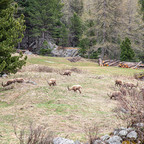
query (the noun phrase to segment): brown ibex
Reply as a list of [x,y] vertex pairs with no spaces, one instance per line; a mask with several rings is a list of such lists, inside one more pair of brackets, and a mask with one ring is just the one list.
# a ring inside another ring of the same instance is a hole
[[15,82],[22,83],[24,82],[24,79],[22,78],[17,78],[16,77]]
[[125,83],[124,82],[123,87],[130,88],[132,89],[134,87],[138,87],[138,83],[137,81],[137,85],[133,85],[135,84],[128,82],[130,83]]
[[46,82],[50,85],[49,86],[53,85],[54,87],[56,84],[56,79],[52,78]]
[[113,99],[114,97],[115,100],[121,97],[122,95],[123,94],[119,91],[115,91],[117,92],[113,92],[111,95],[107,94],[110,98],[111,99]]
[[122,81],[120,80],[115,80],[115,86],[122,86]]
[[16,82],[15,79],[12,79],[8,80],[4,85],[3,83],[2,81],[2,86],[5,87],[11,84]]
[[69,70],[68,70],[64,71],[64,73],[62,75],[72,76],[71,75],[72,72]]
[[69,86],[67,87],[69,91],[73,90],[75,93],[78,89],[79,93],[81,93],[81,90],[82,86],[80,85],[73,85],[70,89]]

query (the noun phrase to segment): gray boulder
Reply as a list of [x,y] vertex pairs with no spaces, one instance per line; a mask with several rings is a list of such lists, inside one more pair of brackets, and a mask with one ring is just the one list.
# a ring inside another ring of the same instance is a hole
[[105,142],[108,142],[108,144],[121,144],[122,138],[118,136],[114,136],[112,137]]
[[70,49],[58,49],[57,47],[53,49],[51,53],[52,53],[53,56],[64,57],[74,57],[78,56],[78,49],[74,48]]
[[100,140],[97,140],[93,143],[96,144],[106,144]]
[[106,136],[102,136],[100,139],[104,141],[108,140],[110,137],[109,135],[104,135]]
[[127,138],[132,139],[137,139],[137,133],[135,131],[131,131],[127,136]]
[[76,143],[72,140],[67,139],[59,137],[53,139],[53,144],[74,144]]
[[121,137],[125,137],[127,135],[128,131],[126,130],[122,130],[117,134]]

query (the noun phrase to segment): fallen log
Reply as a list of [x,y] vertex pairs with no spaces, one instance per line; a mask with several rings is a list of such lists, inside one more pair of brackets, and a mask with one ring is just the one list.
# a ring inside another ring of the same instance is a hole
[[138,65],[139,67],[142,62],[141,60],[134,68],[134,69],[138,67]]

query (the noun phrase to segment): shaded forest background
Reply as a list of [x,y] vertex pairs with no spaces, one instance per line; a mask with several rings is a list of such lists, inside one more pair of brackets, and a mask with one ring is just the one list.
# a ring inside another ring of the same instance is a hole
[[[43,46],[48,44],[47,42],[51,41],[59,46],[68,47],[81,47],[80,52],[81,56],[85,57],[92,58],[100,53],[104,57],[113,59],[116,58],[120,58],[120,51],[121,53],[120,45],[126,37],[130,39],[132,48],[136,54],[134,60],[137,61],[144,59],[144,26],[142,9],[140,4],[144,5],[143,4],[143,0],[68,0],[42,0],[44,1],[36,0],[14,0],[19,4],[18,15],[23,14],[25,15],[25,19],[26,29],[22,43],[18,43],[18,48],[27,48],[31,49],[35,51],[42,48]],[[35,49],[32,45],[36,45]]]

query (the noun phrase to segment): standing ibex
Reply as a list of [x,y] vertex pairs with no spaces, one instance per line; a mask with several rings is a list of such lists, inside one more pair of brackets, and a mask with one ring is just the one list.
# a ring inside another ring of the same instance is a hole
[[2,81],[2,86],[5,87],[11,84],[16,82],[21,83],[25,82],[24,81],[24,79],[22,78],[15,78],[17,79],[12,79],[8,80],[4,85]]
[[132,89],[134,87],[138,87],[138,82],[137,85],[133,85],[135,84],[128,82],[130,83],[125,83],[124,82],[123,87],[130,88]]
[[75,92],[78,90],[80,94],[81,92],[81,90],[82,86],[80,85],[73,85],[70,89],[69,86],[67,87],[69,91],[72,90]]
[[110,98],[110,99],[114,98],[115,100],[121,97],[122,95],[123,94],[119,91],[115,91],[117,92],[113,92],[111,95],[107,94]]
[[122,81],[120,80],[115,80],[115,86],[122,86]]
[[52,78],[46,82],[50,85],[49,86],[53,85],[54,87],[56,84],[56,79]]
[[24,79],[22,78],[17,78],[16,77],[15,82],[22,83],[24,82]]
[[15,79],[12,79],[8,80],[4,85],[3,83],[2,81],[2,86],[5,87],[11,84],[16,82]]
[[72,72],[70,70],[66,70],[62,75],[72,76],[71,75]]

